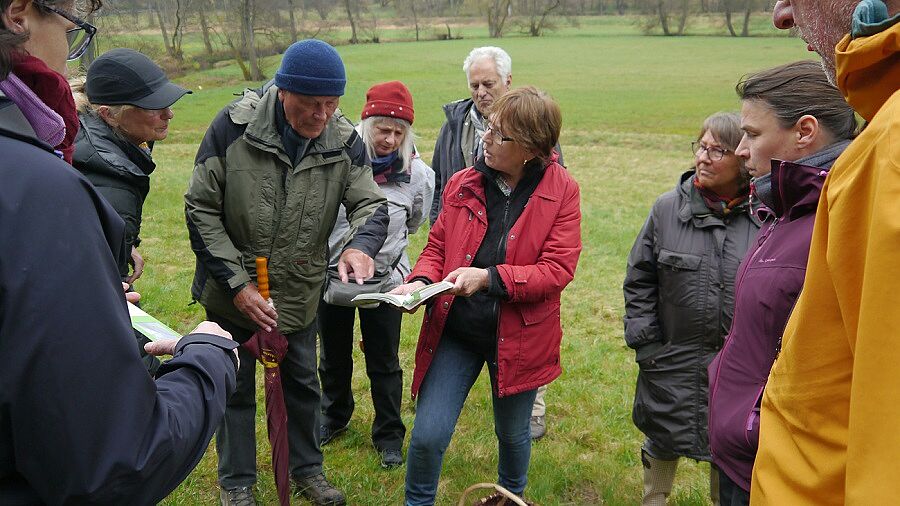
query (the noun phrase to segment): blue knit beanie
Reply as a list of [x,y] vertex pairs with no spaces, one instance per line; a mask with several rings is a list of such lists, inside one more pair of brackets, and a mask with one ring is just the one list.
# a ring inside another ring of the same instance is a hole
[[275,85],[280,89],[305,95],[320,96],[342,96],[345,90],[346,76],[343,63],[337,51],[328,43],[314,39],[307,39],[293,43],[285,52],[279,69],[275,75]]

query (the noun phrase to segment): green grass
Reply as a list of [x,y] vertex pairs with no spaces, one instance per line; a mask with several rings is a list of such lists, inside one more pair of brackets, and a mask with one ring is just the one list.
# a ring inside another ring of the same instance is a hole
[[[527,495],[541,504],[638,504],[641,490],[640,435],[629,420],[636,370],[631,352],[623,345],[621,284],[627,252],[656,195],[673,187],[677,176],[693,162],[687,146],[703,118],[712,112],[739,108],[732,87],[742,74],[808,56],[799,42],[790,38],[664,37],[640,36],[635,28],[617,24],[613,34],[604,33],[601,21],[546,38],[468,39],[447,42],[399,43],[340,47],[350,81],[341,108],[352,118],[357,117],[366,89],[375,82],[398,79],[408,84],[415,98],[418,145],[428,161],[442,117],[441,104],[461,97],[466,90],[460,62],[473,46],[499,43],[513,56],[513,84],[533,84],[548,90],[561,104],[564,116],[562,144],[568,167],[582,187],[584,249],[575,280],[563,296],[563,373],[547,393],[549,435],[534,446]],[[137,283],[146,310],[186,332],[203,317],[200,305],[190,305],[189,289],[194,263],[183,222],[181,198],[190,175],[196,146],[214,114],[244,86],[235,67],[186,74],[179,82],[196,90],[177,104],[170,139],[157,145],[153,188],[145,207],[142,250],[146,261],[145,276]],[[357,350],[354,378],[357,407],[349,432],[324,449],[327,475],[346,492],[351,504],[376,505],[402,504],[404,470],[382,471],[368,437],[373,415],[362,359]],[[496,443],[492,431],[489,385],[484,374],[472,391],[447,454],[439,487],[439,504],[455,504],[462,490],[472,483],[496,480]],[[166,500],[165,504],[212,504],[217,500],[216,451],[214,445],[187,481]],[[708,466],[683,461],[671,500],[673,504],[705,504]],[[269,462],[261,389],[257,428],[259,477],[256,493],[262,504],[277,503]],[[404,318],[401,355],[407,389],[413,370],[413,356],[421,315]],[[414,421],[413,405],[404,394],[403,417],[409,429]],[[424,230],[412,238],[411,252],[416,255],[425,242]],[[276,56],[265,63],[270,70],[278,64]]]

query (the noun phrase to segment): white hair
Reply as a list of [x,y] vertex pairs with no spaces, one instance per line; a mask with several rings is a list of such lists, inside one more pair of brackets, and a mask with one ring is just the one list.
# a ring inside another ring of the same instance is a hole
[[368,157],[373,160],[376,156],[374,145],[374,141],[375,129],[378,124],[385,123],[393,127],[398,127],[404,129],[405,135],[403,140],[398,149],[400,158],[403,160],[403,171],[407,170],[410,165],[412,156],[414,152],[415,134],[410,123],[404,119],[381,116],[370,116],[360,121],[356,128],[364,143]]
[[512,64],[511,59],[507,52],[498,47],[489,46],[475,48],[471,51],[463,63],[463,69],[467,77],[469,76],[469,70],[475,62],[485,58],[489,58],[494,62],[496,70],[500,77],[501,81],[506,82],[511,74],[512,68]]

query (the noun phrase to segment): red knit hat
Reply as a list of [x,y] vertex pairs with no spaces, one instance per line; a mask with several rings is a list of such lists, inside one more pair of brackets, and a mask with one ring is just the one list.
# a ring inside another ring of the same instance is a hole
[[405,120],[412,124],[414,119],[414,113],[412,96],[406,86],[398,80],[374,85],[366,93],[366,103],[361,114],[361,120],[373,116],[381,116],[397,118]]

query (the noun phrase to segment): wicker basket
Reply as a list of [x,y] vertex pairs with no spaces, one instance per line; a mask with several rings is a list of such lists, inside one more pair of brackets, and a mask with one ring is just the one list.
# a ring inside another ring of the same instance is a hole
[[458,506],[466,506],[466,502],[470,494],[475,491],[481,489],[489,489],[500,493],[509,499],[510,503],[519,506],[528,506],[528,504],[510,491],[499,485],[491,483],[478,483],[467,488],[463,493],[458,503]]

